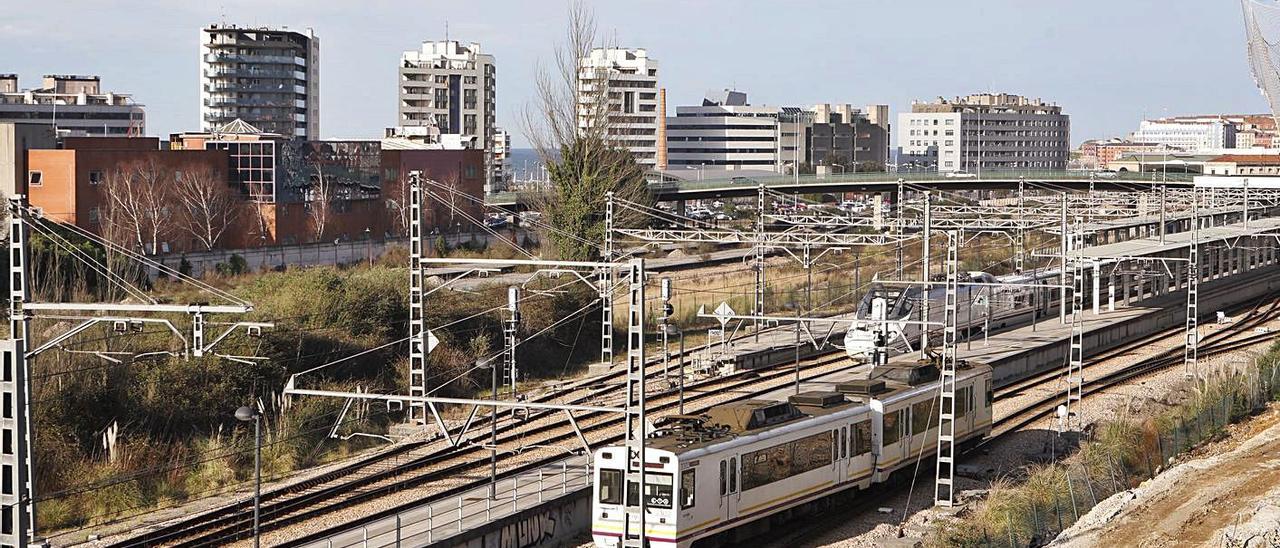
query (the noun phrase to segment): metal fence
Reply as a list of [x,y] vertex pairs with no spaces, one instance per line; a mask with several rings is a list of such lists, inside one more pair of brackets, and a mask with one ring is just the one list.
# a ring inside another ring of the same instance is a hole
[[311,548],[342,548],[351,547],[374,548],[431,544],[453,536],[588,487],[591,480],[590,458],[582,456],[562,460],[559,464],[550,465],[499,480],[495,486],[496,496],[491,498],[487,487],[479,487],[462,494],[428,502],[416,507],[305,545]]

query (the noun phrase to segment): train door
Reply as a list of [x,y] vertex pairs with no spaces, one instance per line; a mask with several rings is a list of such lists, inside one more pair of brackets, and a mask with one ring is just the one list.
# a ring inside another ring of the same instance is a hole
[[847,477],[848,453],[848,427],[842,426],[836,430],[832,430],[832,445],[834,480],[837,484],[845,481]]
[[739,470],[737,457],[731,457],[720,461],[719,466],[721,505],[724,520],[736,519],[740,498],[739,485]]
[[874,458],[872,454],[873,444],[872,424],[869,417],[864,417],[849,426],[850,439],[849,444],[849,456],[846,475],[847,479],[860,482],[865,480],[870,473]]

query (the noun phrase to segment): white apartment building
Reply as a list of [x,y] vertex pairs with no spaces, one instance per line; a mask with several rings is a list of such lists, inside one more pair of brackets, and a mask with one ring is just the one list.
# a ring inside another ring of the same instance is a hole
[[202,29],[200,35],[201,128],[205,131],[213,131],[239,119],[267,132],[295,138],[318,139],[320,126],[320,67],[319,56],[320,40],[309,29],[305,32],[268,28],[242,28],[231,25],[214,24]]
[[666,138],[669,169],[693,168],[722,169],[758,169],[775,170],[779,164],[779,107],[749,106],[744,92],[726,90],[709,93],[700,106],[677,106],[675,116],[667,118]]
[[492,158],[493,174],[491,181],[492,191],[498,191],[505,190],[513,177],[511,162],[511,134],[502,128],[496,128],[492,142]]
[[581,132],[599,131],[603,137],[632,153],[638,163],[648,170],[656,165],[658,126],[665,112],[659,112],[658,83],[658,60],[649,58],[645,49],[596,48],[586,57],[579,60],[578,105],[578,127]]
[[912,102],[912,112],[899,113],[897,131],[900,170],[914,168],[947,172],[964,171],[1025,169],[1066,170],[1070,149],[1070,122],[1059,106],[1016,95],[1004,94],[977,94],[948,100],[939,97],[934,103]]
[[472,137],[484,146],[486,159],[487,185],[491,187],[496,179],[493,146],[496,134],[496,68],[494,55],[482,53],[479,43],[464,44],[456,40],[424,41],[419,50],[404,52],[401,57],[399,71],[398,126],[406,128],[435,126],[441,136],[450,135],[465,140]]
[[145,134],[145,112],[143,106],[134,102],[130,94],[102,93],[99,76],[61,75],[44,75],[41,88],[21,90],[16,74],[0,74],[0,122],[31,123],[47,124],[56,128],[60,135],[83,136],[140,136]]
[[1211,118],[1196,118],[1143,120],[1137,131],[1131,134],[1130,140],[1158,144],[1194,153],[1201,151],[1236,148],[1236,125],[1225,119]]

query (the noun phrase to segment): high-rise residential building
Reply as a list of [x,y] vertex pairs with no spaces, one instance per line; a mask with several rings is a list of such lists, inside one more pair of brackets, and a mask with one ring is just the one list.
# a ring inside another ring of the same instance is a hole
[[138,136],[145,133],[145,112],[143,106],[134,102],[131,95],[101,91],[99,76],[61,75],[45,75],[40,88],[21,90],[16,74],[0,74],[0,122],[31,123],[47,124],[57,129],[60,136]]
[[597,48],[579,61],[578,96],[578,128],[583,134],[595,132],[617,146],[629,150],[638,163],[645,168],[653,168],[656,164],[658,144],[657,137],[660,120],[666,113],[659,112],[658,83],[658,61],[649,57],[645,49]]
[[292,138],[319,139],[320,119],[320,40],[309,29],[305,32],[267,28],[243,28],[232,25],[214,24],[200,30],[201,128],[205,131],[214,131],[238,119],[264,131]]
[[1166,146],[1193,153],[1207,151],[1236,148],[1236,125],[1230,121],[1218,116],[1205,117],[1189,117],[1143,120],[1140,124],[1138,130],[1131,134],[1130,141],[1145,142]]
[[492,143],[492,190],[496,191],[505,190],[509,184],[513,176],[511,161],[511,134],[498,127],[495,131]]
[[1070,158],[1070,120],[1060,106],[1017,95],[983,93],[947,100],[940,97],[934,102],[913,102],[911,112],[899,113],[897,140],[899,151],[899,169],[920,168],[946,172],[1013,169],[1065,170]]
[[402,128],[435,128],[440,136],[450,135],[474,138],[486,150],[487,179],[493,179],[494,170],[493,145],[496,128],[496,68],[494,56],[482,52],[478,43],[463,44],[454,40],[422,42],[420,50],[404,52],[401,57],[399,71],[398,126]]

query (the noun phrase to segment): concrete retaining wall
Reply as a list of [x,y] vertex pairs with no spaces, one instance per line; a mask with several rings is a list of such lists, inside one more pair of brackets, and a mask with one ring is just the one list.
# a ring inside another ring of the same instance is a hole
[[441,548],[523,548],[564,546],[570,539],[590,529],[591,509],[590,489],[578,489],[515,514],[430,545]]
[[[228,250],[216,250],[207,252],[178,254],[156,257],[158,261],[176,270],[184,257],[192,266],[192,275],[198,277],[213,273],[218,263],[227,263],[232,255],[241,255],[250,269],[260,271],[280,268],[286,265],[290,267],[343,264],[349,264],[367,261],[371,254],[375,259],[391,247],[406,246],[409,240],[402,238],[375,241],[361,240],[340,242],[336,244],[331,242]],[[486,242],[490,245],[506,245],[495,241],[496,237],[482,232],[443,235],[448,246],[452,247],[469,242]],[[523,230],[513,237],[510,231],[505,231],[504,238],[516,237],[519,242],[524,240]],[[427,248],[434,246],[437,235],[428,235]]]

